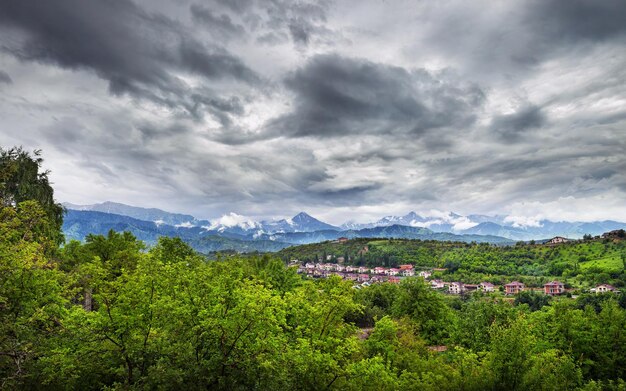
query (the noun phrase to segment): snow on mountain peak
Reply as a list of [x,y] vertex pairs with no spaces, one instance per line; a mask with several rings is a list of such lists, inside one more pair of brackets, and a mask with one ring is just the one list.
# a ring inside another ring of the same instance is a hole
[[537,217],[518,216],[510,215],[504,218],[504,222],[510,224],[514,227],[518,228],[531,227],[542,227],[543,225],[541,222],[541,217],[535,216]]
[[259,227],[259,224],[245,216],[241,215],[231,212],[231,213],[224,215],[218,219],[212,221],[210,227],[209,225],[209,230],[229,228],[235,227],[239,227],[245,230]]

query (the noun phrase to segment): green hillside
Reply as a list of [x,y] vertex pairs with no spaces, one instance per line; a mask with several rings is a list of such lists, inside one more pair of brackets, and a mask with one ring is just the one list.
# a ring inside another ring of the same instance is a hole
[[438,276],[448,281],[459,280],[468,283],[477,283],[484,280],[500,283],[514,278],[522,280],[532,286],[539,286],[549,279],[565,279],[572,285],[581,287],[599,283],[612,283],[621,286],[624,280],[623,276],[626,263],[626,241],[602,239],[581,240],[558,245],[538,244],[518,244],[514,246],[497,246],[488,244],[392,239],[354,239],[344,243],[328,242],[285,248],[276,254],[285,261],[297,259],[303,262],[315,262],[328,259],[335,263],[340,257],[347,264],[391,267],[406,263],[412,264],[419,268],[446,268],[446,272],[441,272]]

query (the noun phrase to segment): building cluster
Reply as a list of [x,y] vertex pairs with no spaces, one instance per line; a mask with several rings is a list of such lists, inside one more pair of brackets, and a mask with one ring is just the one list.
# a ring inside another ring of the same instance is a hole
[[495,288],[494,284],[487,282],[482,282],[479,284],[468,284],[460,282],[445,282],[438,279],[434,279],[430,281],[431,288],[436,289],[445,289],[447,286],[447,293],[454,294],[458,295],[466,293],[470,293],[475,291],[490,292],[494,292]]
[[[461,282],[448,282],[438,279],[431,279],[432,272],[445,269],[433,269],[416,272],[413,265],[409,264],[400,265],[396,268],[380,267],[371,268],[364,266],[345,265],[338,263],[311,263],[302,264],[294,259],[289,265],[298,268],[298,273],[317,278],[325,278],[335,275],[345,280],[368,284],[372,283],[383,282],[399,283],[403,277],[419,276],[425,279],[430,285],[432,289],[443,290],[448,293],[458,295],[476,291],[487,292],[496,292],[496,286],[489,282],[482,282],[478,284],[468,284]],[[560,295],[566,292],[564,283],[555,280],[544,284],[543,293],[552,296]],[[527,289],[524,283],[517,281],[513,281],[503,285],[503,292],[507,295],[515,295]],[[614,286],[603,284],[589,290],[593,293],[605,293],[609,292],[620,293]]]
[[[298,273],[313,277],[325,278],[334,275],[338,276],[346,280],[360,282],[389,282],[396,283],[400,282],[401,277],[410,277],[416,275],[413,265],[408,264],[404,265],[400,265],[396,268],[378,267],[371,268],[364,266],[343,265],[338,263],[307,263],[303,265],[292,262],[292,265],[298,266]],[[422,271],[416,274],[427,279],[432,273],[428,271]]]

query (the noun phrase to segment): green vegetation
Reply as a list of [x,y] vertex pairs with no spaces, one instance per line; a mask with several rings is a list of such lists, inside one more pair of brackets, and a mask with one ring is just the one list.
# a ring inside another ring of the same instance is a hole
[[450,281],[462,281],[466,283],[478,283],[488,281],[499,284],[517,279],[532,287],[540,287],[550,280],[559,279],[576,288],[589,288],[601,283],[608,283],[622,288],[626,279],[626,240],[590,239],[555,245],[548,245],[519,243],[514,246],[500,246],[485,244],[395,239],[374,240],[368,239],[355,239],[344,243],[326,242],[287,248],[280,251],[276,254],[285,261],[297,259],[303,262],[318,262],[329,258],[335,263],[341,256],[346,264],[374,266],[396,266],[400,264],[412,264],[418,268],[446,268],[445,272],[435,272],[435,277]]
[[[91,235],[84,244],[73,241],[59,248],[57,224],[37,199],[1,205],[0,214],[0,389],[150,390],[154,389],[281,390],[624,390],[626,386],[626,295],[608,294],[552,299],[530,293],[518,296],[514,302],[493,295],[445,296],[429,288],[421,278],[407,278],[399,284],[378,284],[359,290],[338,278],[304,280],[277,258],[232,256],[209,262],[178,238],[162,238],[150,249],[128,232]],[[394,241],[383,241],[387,254],[406,250],[406,254],[445,255],[428,261],[433,265],[461,259],[457,272],[464,267],[463,254],[477,256],[483,248],[490,258],[509,254],[503,262],[493,258],[493,264],[511,263],[515,269],[525,264],[502,249],[449,243],[439,246],[408,242],[410,247],[401,250]],[[619,243],[591,243],[587,248],[608,254],[621,248]],[[561,251],[518,247],[520,254]],[[347,243],[344,248],[359,248],[359,244]]]

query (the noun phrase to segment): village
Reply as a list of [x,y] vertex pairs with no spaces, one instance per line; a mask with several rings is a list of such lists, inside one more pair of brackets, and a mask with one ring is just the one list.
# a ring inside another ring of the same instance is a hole
[[[400,283],[403,278],[414,277],[421,277],[429,284],[431,288],[448,294],[457,295],[467,294],[478,291],[487,293],[492,292],[501,292],[508,296],[516,295],[525,290],[538,290],[526,287],[522,282],[514,281],[505,284],[500,287],[485,281],[478,284],[469,284],[461,282],[449,282],[438,279],[431,279],[433,272],[447,270],[442,268],[438,268],[416,271],[413,264],[401,264],[397,268],[381,267],[382,266],[371,268],[364,266],[344,265],[340,263],[317,263],[309,262],[302,264],[297,260],[292,260],[288,266],[298,268],[297,273],[313,278],[327,278],[333,276],[338,276],[344,280],[355,282],[354,289],[361,289],[375,283]],[[542,291],[545,295],[554,296],[566,294],[565,284],[555,280],[544,284]],[[621,293],[616,288],[608,284],[602,284],[590,289],[589,292],[598,294],[607,293]]]

